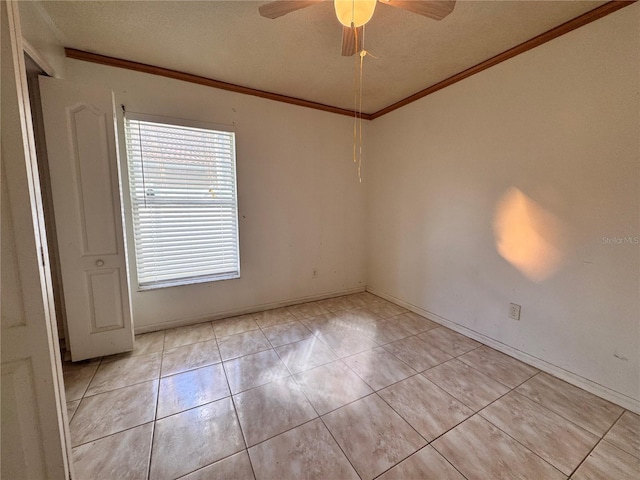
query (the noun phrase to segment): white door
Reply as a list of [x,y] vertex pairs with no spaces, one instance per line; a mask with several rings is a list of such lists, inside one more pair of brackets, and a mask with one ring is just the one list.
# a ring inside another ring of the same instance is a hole
[[0,4],[1,24],[1,140],[0,185],[1,195],[1,346],[1,479],[70,479],[70,445],[54,308],[52,301],[50,276],[37,168],[17,4],[1,0]]
[[119,170],[114,129],[114,110],[112,93],[99,87],[74,84],[53,78],[41,77],[40,86],[60,260],[71,355],[73,361],[132,350],[133,346],[133,333],[127,277],[118,175]]

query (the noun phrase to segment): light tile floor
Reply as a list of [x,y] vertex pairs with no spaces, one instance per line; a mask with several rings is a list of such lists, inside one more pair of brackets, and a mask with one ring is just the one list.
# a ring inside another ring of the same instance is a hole
[[640,417],[619,407],[369,293],[362,293],[137,336],[134,352],[63,366],[76,472],[79,479],[299,479],[508,479],[553,479],[636,480],[640,478]]

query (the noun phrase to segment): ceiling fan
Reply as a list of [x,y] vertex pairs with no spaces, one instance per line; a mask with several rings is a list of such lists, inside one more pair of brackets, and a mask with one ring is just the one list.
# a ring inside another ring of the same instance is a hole
[[[338,19],[343,26],[342,51],[342,56],[351,56],[359,52],[362,48],[362,26],[371,19],[378,0],[334,0],[334,5]],[[453,11],[456,0],[379,0],[383,4],[402,9],[437,20],[443,19]],[[259,6],[260,15],[267,18],[274,19],[294,11],[314,5],[325,0],[275,0]]]

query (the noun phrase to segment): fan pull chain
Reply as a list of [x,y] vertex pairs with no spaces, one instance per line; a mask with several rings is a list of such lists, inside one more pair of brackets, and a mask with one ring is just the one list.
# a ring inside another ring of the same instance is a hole
[[363,61],[368,52],[364,49],[365,31],[365,26],[362,27],[362,49],[358,52],[358,30],[354,28],[355,43],[358,56],[355,63],[354,88],[354,136],[353,157],[354,163],[358,163],[358,174],[359,182],[362,183],[361,169],[362,165],[362,146],[363,142],[362,129],[362,104],[363,66]]
[[[358,63],[356,58],[356,62],[354,64],[354,109],[353,107],[354,115],[353,138],[353,162],[357,164],[357,149],[358,115]],[[358,53],[358,33],[357,28],[354,27],[352,22],[352,29],[354,33],[356,53]]]

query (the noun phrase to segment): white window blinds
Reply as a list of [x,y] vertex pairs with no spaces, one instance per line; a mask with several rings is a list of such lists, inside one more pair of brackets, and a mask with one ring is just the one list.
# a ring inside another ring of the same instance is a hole
[[125,120],[126,139],[138,283],[141,289],[177,285],[239,277],[239,265],[235,153],[235,136],[233,132],[188,126],[177,121],[127,113]]

